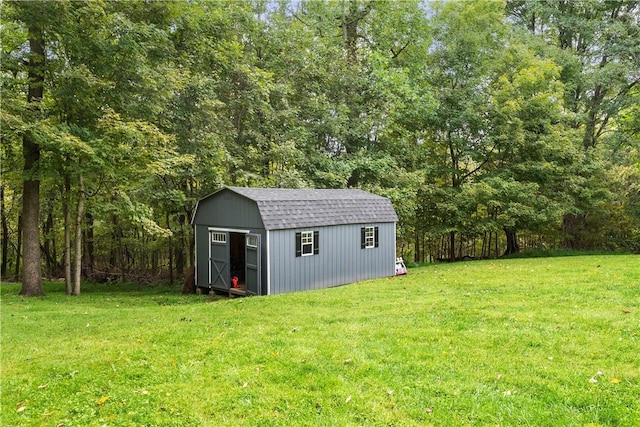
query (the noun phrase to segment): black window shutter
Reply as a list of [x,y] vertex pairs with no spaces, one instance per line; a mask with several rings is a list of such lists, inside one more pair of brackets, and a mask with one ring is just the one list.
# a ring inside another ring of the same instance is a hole
[[303,254],[302,253],[301,233],[297,232],[295,235],[295,256],[297,257],[299,257]]
[[379,227],[376,226],[374,229],[374,245],[376,248],[379,247]]
[[361,249],[365,249],[366,247],[366,243],[365,230],[366,230],[363,226],[361,229]]
[[320,254],[319,253],[319,231],[314,231],[313,234],[314,249],[313,251],[314,255]]

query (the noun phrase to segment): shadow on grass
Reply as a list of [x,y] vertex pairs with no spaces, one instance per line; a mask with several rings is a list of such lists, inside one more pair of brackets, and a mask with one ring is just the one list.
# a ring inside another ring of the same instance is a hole
[[584,251],[564,249],[556,249],[552,250],[548,249],[529,249],[524,251],[501,257],[501,259],[515,259],[538,258],[551,258],[564,257],[587,256],[596,256],[619,255],[630,255],[633,253],[627,252],[601,251]]
[[[99,283],[88,281],[82,283],[81,293],[79,297],[67,295],[65,281],[43,281],[43,288],[45,296],[35,298],[53,299],[68,298],[93,301],[104,298],[119,299],[144,299],[162,305],[190,304],[215,301],[227,299],[218,295],[209,295],[201,296],[194,294],[182,294],[182,285],[165,283],[140,284],[128,282],[117,282]],[[25,298],[18,295],[21,288],[21,283],[3,282],[0,288],[0,294],[3,300],[14,297]]]

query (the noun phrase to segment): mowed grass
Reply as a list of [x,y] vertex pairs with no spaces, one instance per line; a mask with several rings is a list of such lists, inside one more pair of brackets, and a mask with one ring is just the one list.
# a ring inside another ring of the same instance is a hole
[[47,283],[45,298],[27,299],[17,296],[19,285],[2,284],[2,426],[219,426],[364,425],[431,426],[488,425],[519,426],[640,426],[640,257],[631,255],[477,261],[412,268],[407,277],[387,278],[325,290],[275,296],[215,301],[206,296],[180,296],[178,288],[157,287],[137,288],[130,285],[85,285],[82,297],[65,297],[62,283]]

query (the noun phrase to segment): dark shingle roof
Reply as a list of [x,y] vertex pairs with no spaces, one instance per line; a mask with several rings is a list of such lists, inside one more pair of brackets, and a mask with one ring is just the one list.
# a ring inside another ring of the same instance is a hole
[[266,229],[282,229],[334,225],[371,223],[378,222],[397,222],[398,218],[391,203],[387,198],[357,189],[270,189],[260,188],[226,187],[230,190],[256,202]]

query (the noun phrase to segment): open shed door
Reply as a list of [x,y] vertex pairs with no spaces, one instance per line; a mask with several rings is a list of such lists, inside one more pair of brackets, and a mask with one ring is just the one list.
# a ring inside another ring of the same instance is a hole
[[245,267],[246,289],[248,295],[260,295],[261,269],[261,236],[258,234],[247,234],[245,237]]
[[229,233],[224,231],[212,230],[209,232],[210,242],[210,255],[209,259],[210,263],[209,272],[209,283],[212,287],[228,289],[228,280],[230,272],[229,253]]

